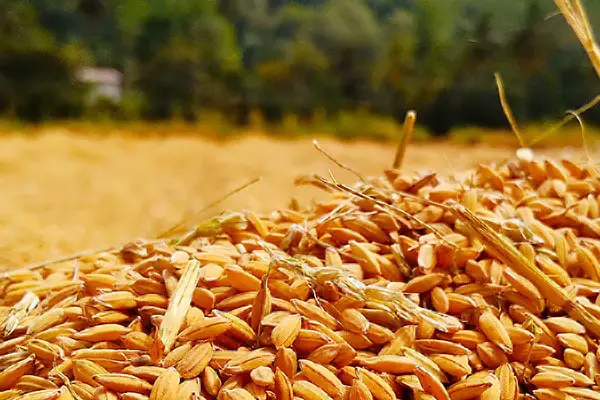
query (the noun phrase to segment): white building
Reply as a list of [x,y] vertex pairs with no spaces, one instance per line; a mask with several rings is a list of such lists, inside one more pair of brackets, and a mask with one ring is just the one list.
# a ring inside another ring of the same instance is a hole
[[77,77],[79,81],[90,84],[91,88],[90,97],[90,101],[95,101],[100,98],[106,98],[118,103],[121,99],[122,93],[122,83],[123,77],[122,73],[117,70],[110,68],[106,68],[84,67],[78,71]]

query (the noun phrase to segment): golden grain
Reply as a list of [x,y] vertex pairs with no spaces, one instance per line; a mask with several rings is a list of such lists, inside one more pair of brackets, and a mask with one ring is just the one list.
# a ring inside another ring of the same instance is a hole
[[457,343],[449,341],[437,339],[420,339],[416,341],[417,348],[423,352],[432,353],[443,353],[457,355],[468,355],[471,351],[469,349]]
[[332,363],[340,353],[344,346],[343,344],[339,343],[330,343],[332,344],[327,344],[320,347],[311,352],[306,358],[311,361],[324,365],[327,365]]
[[555,389],[546,388],[537,389],[533,390],[534,395],[541,400],[575,400],[575,398],[562,391]]
[[52,389],[48,390],[41,390],[28,393],[20,395],[21,396],[14,397],[14,400],[53,400],[58,399],[61,395],[61,391],[57,389]]
[[271,387],[274,383],[274,374],[272,369],[265,366],[261,366],[256,368],[250,372],[250,377],[255,384],[262,387]]
[[217,317],[221,317],[229,321],[230,325],[228,331],[229,334],[236,339],[244,343],[252,343],[256,341],[256,334],[253,330],[251,326],[245,321],[232,313],[220,312],[218,310],[214,310],[214,312]]
[[450,397],[446,389],[441,381],[440,381],[432,374],[426,369],[418,366],[415,370],[415,374],[419,380],[424,392],[429,394],[437,400],[449,400]]
[[295,351],[289,348],[281,348],[277,350],[274,361],[274,366],[282,371],[288,378],[292,378],[296,374],[297,370],[297,356]]
[[23,376],[29,374],[33,371],[35,359],[34,354],[8,367],[1,372],[0,373],[0,390],[5,390],[10,388],[14,384]]
[[174,400],[185,397],[179,397],[178,390],[179,392],[180,376],[176,368],[170,367],[163,372],[156,380],[153,385],[149,398],[151,400]]
[[300,332],[301,328],[301,317],[298,315],[288,315],[281,320],[273,329],[271,333],[271,337],[273,344],[276,348],[287,347],[291,346],[298,336]]
[[361,361],[361,365],[371,370],[378,372],[391,373],[389,374],[399,375],[413,373],[418,363],[412,358],[404,356],[394,355],[378,355],[380,356],[370,357]]
[[333,400],[327,393],[318,386],[310,382],[306,381],[295,381],[292,386],[294,394],[305,400]]
[[255,397],[251,393],[246,390],[242,388],[234,388],[232,389],[227,389],[223,390],[220,394],[220,399],[225,400],[255,400]]
[[468,356],[464,355],[435,354],[433,354],[428,357],[435,362],[441,369],[443,371],[449,375],[456,377],[462,377],[471,374],[472,370],[469,360]]
[[73,365],[72,369],[75,379],[84,383],[86,383],[92,386],[96,386],[100,385],[92,378],[96,375],[101,374],[108,374],[108,371],[104,368],[90,360],[84,359],[73,359]]
[[588,343],[584,337],[577,334],[571,333],[561,333],[556,336],[558,341],[563,347],[572,349],[580,352],[584,354],[588,352]]
[[273,379],[274,379],[274,392],[276,399],[287,400],[292,400],[294,391],[290,380],[284,372],[276,367]]
[[120,338],[127,333],[131,332],[131,329],[117,324],[104,324],[85,329],[72,335],[74,338],[90,342],[94,342],[111,341],[116,340]]
[[179,340],[188,340],[190,341],[212,339],[220,335],[227,331],[232,325],[231,321],[221,316],[217,316],[213,317],[208,317],[196,322],[185,329],[179,334]]
[[211,343],[200,343],[189,350],[177,364],[176,368],[183,378],[186,379],[193,378],[199,376],[208,365],[212,358],[214,353],[213,347]]
[[458,382],[452,385],[448,388],[448,392],[450,399],[455,400],[465,400],[475,398],[485,392],[492,384],[490,381],[480,377],[472,377]]
[[166,369],[162,367],[150,365],[146,365],[136,366],[130,365],[122,370],[122,372],[144,379],[151,383],[155,382],[165,371]]
[[232,359],[226,363],[222,371],[227,374],[238,374],[248,372],[260,366],[268,366],[272,364],[275,358],[273,353],[260,349],[252,351],[240,355]]
[[303,301],[296,299],[292,299],[291,302],[298,312],[307,318],[313,320],[320,322],[326,326],[331,329],[335,329],[338,327],[338,323],[336,319],[321,308],[315,305],[308,302]]
[[358,379],[354,379],[351,386],[348,397],[348,400],[372,400],[373,396],[366,385],[362,381]]
[[514,400],[518,396],[519,390],[517,377],[515,375],[512,366],[507,363],[502,365],[495,370],[495,373],[498,378],[500,385],[500,400]]
[[[95,255],[81,261],[74,280],[72,265],[52,264],[33,272],[21,271],[0,278],[6,296],[0,300],[0,318],[5,336],[0,347],[0,388],[25,391],[58,390],[61,397],[144,399],[172,398],[265,399],[365,399],[392,400],[404,392],[419,400],[461,399],[501,400],[530,399],[522,390],[532,390],[539,398],[592,399],[600,381],[595,318],[600,317],[599,250],[594,219],[600,215],[595,185],[569,175],[578,168],[556,167],[556,163],[509,161],[503,165],[478,167],[466,193],[462,183],[433,175],[418,176],[388,170],[383,178],[361,183],[363,192],[326,179],[315,180],[339,193],[307,210],[282,210],[266,215],[254,213],[225,213],[197,226],[171,242],[142,240],[125,245],[119,253]],[[452,202],[460,199],[468,208]],[[586,184],[572,184],[574,178]]]
[[394,400],[397,398],[395,393],[390,385],[380,376],[366,369],[362,368],[357,368],[357,373],[358,377],[370,391],[374,399],[379,400]]
[[152,385],[144,380],[131,375],[119,373],[113,373],[111,374],[98,374],[93,377],[94,381],[101,385],[107,389],[120,393],[127,392],[144,393],[148,393],[152,390]]
[[573,387],[566,387],[561,389],[565,393],[577,399],[600,400],[600,393],[596,390],[591,389],[587,388]]
[[513,350],[513,345],[509,333],[499,319],[490,311],[485,311],[479,316],[478,325],[481,331],[486,335],[488,339],[506,353],[511,354]]
[[126,393],[122,393],[120,396],[120,400],[147,400],[150,398],[147,396],[139,393],[127,392]]
[[70,385],[70,391],[76,396],[84,400],[92,400],[94,396],[94,388],[91,386],[81,382],[73,381]]
[[94,395],[94,399],[97,400],[118,400],[119,398],[116,393],[107,389],[103,387],[100,387],[95,390]]
[[553,371],[547,371],[545,372],[540,372],[531,378],[530,382],[534,385],[538,387],[545,387],[549,388],[560,389],[564,387],[572,386],[576,382],[572,377]]
[[325,367],[309,360],[299,360],[299,364],[302,372],[307,379],[322,389],[332,397],[335,398],[340,398],[344,391],[344,386],[336,375]]

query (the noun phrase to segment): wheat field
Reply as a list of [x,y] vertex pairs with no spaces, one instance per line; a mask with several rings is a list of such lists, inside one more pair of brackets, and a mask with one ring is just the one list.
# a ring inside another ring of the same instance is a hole
[[[352,176],[336,166],[313,147],[310,139],[280,141],[262,136],[248,136],[220,142],[196,137],[134,138],[111,135],[104,137],[89,137],[61,132],[47,132],[32,136],[13,134],[0,136],[0,269],[35,262],[86,249],[115,245],[139,237],[155,237],[158,233],[231,190],[256,177],[263,177],[261,181],[205,213],[205,218],[224,209],[248,209],[266,211],[286,206],[292,197],[306,203],[319,196],[319,191],[305,187],[294,188],[293,179],[299,175],[316,173],[327,174],[330,169],[339,180],[352,181]],[[499,161],[515,153],[513,148],[468,147],[442,143],[410,145],[405,161],[405,169],[419,171],[435,170],[439,173],[446,174],[472,167],[481,162]],[[395,149],[394,143],[342,142],[321,138],[320,143],[330,154],[366,175],[378,174],[391,165]],[[543,152],[553,155],[582,156],[579,149],[550,149]]]

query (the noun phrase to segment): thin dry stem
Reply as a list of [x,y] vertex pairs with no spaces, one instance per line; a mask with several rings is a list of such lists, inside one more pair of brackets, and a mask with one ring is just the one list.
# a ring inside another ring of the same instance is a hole
[[403,293],[391,291],[385,288],[375,285],[366,285],[340,269],[328,267],[309,267],[300,260],[285,256],[276,256],[273,260],[276,266],[290,270],[309,280],[312,286],[321,290],[328,290],[325,284],[329,282],[334,284],[344,293],[362,301],[381,304],[392,309],[398,317],[414,323],[424,321],[431,324],[443,332],[454,332],[462,328],[461,322],[454,317],[429,310],[419,306],[408,299]]
[[600,95],[597,95],[594,99],[577,109],[571,112],[568,112],[566,116],[560,121],[550,128],[550,129],[529,141],[527,145],[532,146],[543,140],[547,137],[553,134],[569,122],[575,118],[575,114],[577,115],[581,115],[586,112],[600,103]]
[[323,149],[320,145],[317,139],[313,139],[312,143],[316,149],[337,165],[341,168],[346,170],[350,172],[356,176],[360,181],[364,181],[364,179],[361,174],[349,166],[339,161],[332,156]]
[[406,114],[401,135],[399,144],[398,145],[393,163],[392,168],[397,169],[401,168],[403,162],[407,147],[411,140],[415,125],[416,121],[416,112],[410,109]]
[[[76,260],[81,258],[86,257],[105,252],[114,252],[118,250],[117,246],[108,247],[99,249],[92,249],[86,250],[69,255],[47,260],[37,263],[30,264],[23,267],[23,269],[34,270],[39,269],[56,264],[69,261]],[[3,277],[0,273],[0,279]]]
[[525,139],[521,133],[515,118],[510,107],[507,99],[503,81],[499,73],[495,73],[495,77],[496,83],[498,89],[499,99],[504,113],[511,126],[511,128],[518,139],[522,147],[525,147],[526,145]]
[[434,234],[439,239],[453,248],[457,247],[454,243],[447,241],[442,233],[432,226],[404,210],[379,200],[373,197],[349,187],[341,183],[334,181],[329,181],[323,178],[319,178],[322,182],[341,191],[349,193],[356,197],[358,197],[372,202],[384,208],[391,210],[396,213],[401,215],[406,218],[411,220],[424,227]]
[[585,125],[582,118],[580,116],[576,111],[568,111],[568,114],[573,115],[574,117],[577,121],[579,125],[581,130],[582,142],[586,156],[588,163],[592,162],[591,156],[589,151],[589,147],[587,141],[587,137],[586,132]]
[[595,40],[591,26],[584,7],[580,0],[555,0],[555,3],[561,12],[563,16],[574,32],[581,43],[589,58],[599,78],[600,78],[600,48]]
[[173,295],[169,300],[169,305],[162,322],[156,334],[156,338],[150,351],[150,356],[157,362],[163,355],[171,350],[191,303],[192,297],[200,276],[200,272],[201,264],[195,259],[189,261],[185,270],[180,278],[176,289]]
[[173,226],[162,232],[156,237],[160,238],[165,238],[170,237],[188,225],[190,221],[196,218],[206,211],[220,204],[234,195],[240,192],[258,182],[263,178],[261,177],[257,177],[246,183],[236,188],[210,203],[205,206],[191,215],[189,215],[184,218],[179,222]]
[[[580,0],[555,0],[556,5],[582,45],[588,56],[590,61],[599,78],[600,76],[600,48],[595,40],[591,26],[584,7]],[[569,111],[567,116],[547,131],[529,141],[526,145],[531,146],[539,142],[554,133],[574,118],[577,118],[581,124],[580,115],[600,103],[600,94],[592,100],[573,112]],[[500,98],[503,109],[522,145],[524,145],[523,139],[513,125],[516,123],[504,96],[500,93]],[[588,160],[591,160],[588,152],[585,135],[582,138]],[[498,80],[499,76],[496,76],[499,92],[504,91],[502,84]]]
[[488,251],[492,253],[518,273],[531,281],[548,301],[564,310],[573,318],[582,324],[596,337],[600,337],[600,321],[591,314],[581,305],[571,300],[567,293],[554,281],[540,269],[532,263],[515,248],[513,244],[497,232],[462,205],[455,203],[452,207],[454,211],[469,227],[475,231],[482,240]]

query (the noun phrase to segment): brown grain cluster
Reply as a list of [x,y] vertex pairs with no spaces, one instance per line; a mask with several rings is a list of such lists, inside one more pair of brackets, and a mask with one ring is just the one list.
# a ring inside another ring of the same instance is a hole
[[249,212],[223,214],[174,239],[129,243],[116,253],[104,253],[35,270],[18,269],[0,276],[0,400],[98,399],[339,400],[389,400],[405,398],[420,400],[506,400],[523,399],[560,400],[600,400],[600,183],[597,168],[566,161],[514,159],[498,165],[483,165],[462,177],[442,178],[434,174],[409,176],[395,169],[351,187],[327,178],[309,177],[298,182],[317,185],[331,192],[330,198],[305,210],[287,209],[260,216]]

